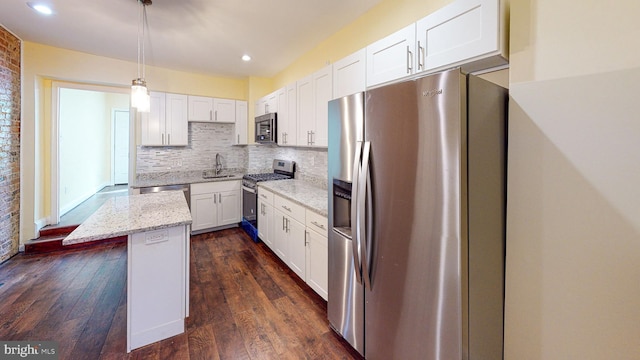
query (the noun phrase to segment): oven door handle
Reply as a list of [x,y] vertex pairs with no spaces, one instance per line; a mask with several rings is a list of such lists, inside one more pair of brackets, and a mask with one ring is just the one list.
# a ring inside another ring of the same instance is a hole
[[247,187],[243,185],[242,188],[243,190],[248,192],[251,193],[256,194],[256,189],[254,189]]

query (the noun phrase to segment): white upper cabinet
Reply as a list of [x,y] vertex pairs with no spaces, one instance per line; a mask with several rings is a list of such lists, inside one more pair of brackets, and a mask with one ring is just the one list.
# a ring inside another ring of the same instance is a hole
[[213,98],[213,122],[230,123],[235,123],[236,119],[236,101],[231,99],[223,99]]
[[[277,143],[281,146],[291,146],[297,144],[296,137],[296,108],[297,110],[296,102],[297,100],[295,96],[296,92],[296,86],[294,84],[277,90],[277,97],[278,106],[277,119]],[[290,100],[290,90],[293,89],[293,98]],[[293,104],[290,103],[291,100]]]
[[189,95],[188,98],[188,121],[213,121],[213,98],[210,97],[194,96]]
[[248,105],[247,101],[235,100],[235,136],[236,134],[234,145],[247,145],[248,137]]
[[328,142],[328,101],[332,100],[333,87],[332,70],[332,65],[328,65],[322,69],[302,79],[298,80],[297,85],[298,123],[297,136],[298,146],[311,146],[326,147]]
[[151,104],[149,113],[140,113],[141,133],[141,145],[146,146],[185,146],[188,144],[187,101],[187,95],[172,94],[168,94],[157,92],[150,92],[150,98]]
[[231,99],[222,99],[198,96],[188,96],[188,121],[205,122],[235,123],[235,105],[236,107],[235,100]]
[[366,85],[369,87],[395,80],[414,73],[416,37],[416,25],[414,23],[366,47]]
[[187,95],[177,94],[172,94],[166,93],[166,127],[167,137],[165,145],[174,146],[184,146],[188,145],[188,104]]
[[310,145],[310,130],[313,126],[314,118],[315,117],[314,110],[313,87],[313,76],[310,75],[298,80],[296,84],[297,88],[297,111],[298,129],[297,143],[301,146]]
[[286,92],[287,120],[285,124],[285,145],[290,146],[296,146],[298,143],[297,139],[298,119],[298,115],[297,88],[296,83],[292,83],[286,87]]
[[364,91],[366,87],[365,77],[366,75],[366,49],[361,49],[361,50],[338,61],[333,64],[333,98],[338,98],[360,92]]
[[461,65],[466,73],[507,64],[506,37],[504,31],[505,22],[503,18],[505,12],[501,10],[499,0],[457,0],[417,22],[417,48],[416,61],[418,65],[418,71],[433,70],[454,66]]
[[314,126],[311,131],[311,146],[317,146],[324,147],[328,146],[328,102],[333,99],[333,76],[332,65],[329,65],[314,74],[313,78],[315,110],[315,115]]

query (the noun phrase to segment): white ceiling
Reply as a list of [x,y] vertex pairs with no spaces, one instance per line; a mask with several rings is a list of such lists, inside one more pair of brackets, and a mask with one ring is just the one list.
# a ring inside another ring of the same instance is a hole
[[[301,55],[367,11],[382,0],[153,0],[153,4],[147,7],[148,30],[145,50],[146,64],[191,72],[237,77],[251,76],[270,77],[282,70]],[[137,0],[29,0],[49,4],[55,12],[50,16],[40,15],[26,5],[26,0],[0,0],[0,23],[23,40],[109,57],[136,62],[137,55],[137,35],[139,12]],[[241,56],[246,53],[254,59],[247,63],[241,61]]]

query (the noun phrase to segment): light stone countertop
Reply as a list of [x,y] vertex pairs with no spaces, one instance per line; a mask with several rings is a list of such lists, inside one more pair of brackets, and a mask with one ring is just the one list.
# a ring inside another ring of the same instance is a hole
[[63,245],[67,245],[111,238],[141,232],[188,224],[192,223],[191,215],[182,191],[170,191],[149,194],[122,196],[108,199],[103,205],[68,236],[63,241]]
[[145,173],[134,181],[135,182],[129,185],[134,188],[184,184],[211,182],[237,180],[241,180],[245,172],[235,171],[223,171],[222,175],[231,175],[230,177],[210,178],[204,178],[202,169],[197,171],[169,172]]
[[328,217],[328,191],[312,184],[299,180],[283,180],[259,182],[257,187],[262,187],[301,205],[325,217]]

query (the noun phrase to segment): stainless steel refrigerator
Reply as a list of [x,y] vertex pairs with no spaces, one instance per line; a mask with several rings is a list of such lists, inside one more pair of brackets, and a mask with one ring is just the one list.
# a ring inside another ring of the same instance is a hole
[[474,76],[466,76],[456,69],[413,80],[386,86],[331,101],[329,107],[328,175],[329,179],[329,276],[328,315],[332,328],[368,359],[501,359],[503,352],[503,323],[505,238],[506,90]]

